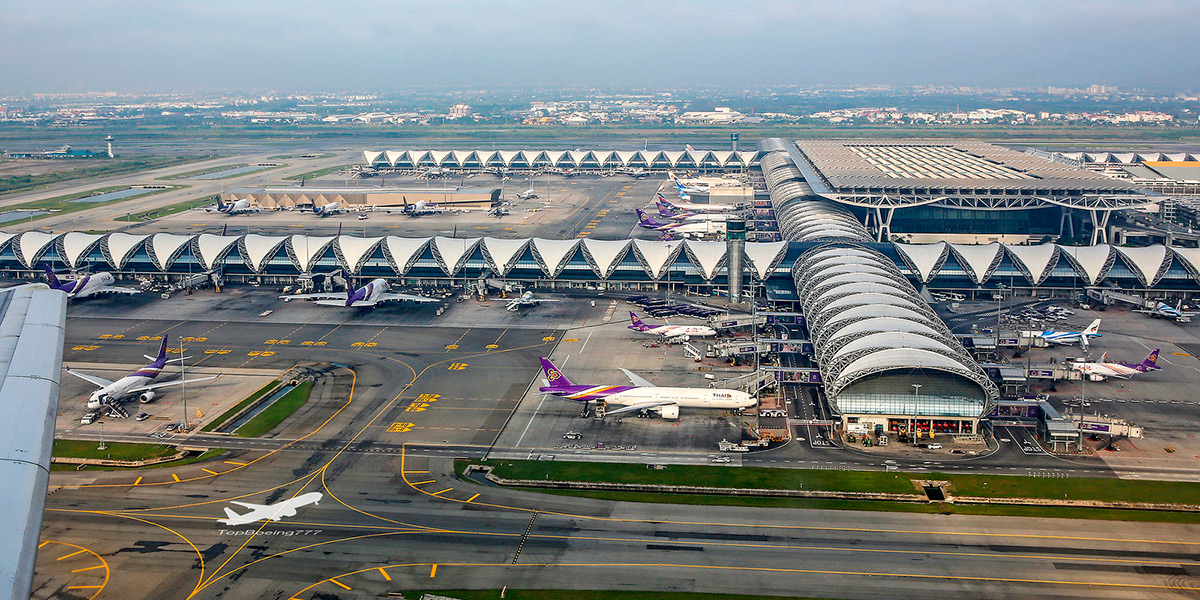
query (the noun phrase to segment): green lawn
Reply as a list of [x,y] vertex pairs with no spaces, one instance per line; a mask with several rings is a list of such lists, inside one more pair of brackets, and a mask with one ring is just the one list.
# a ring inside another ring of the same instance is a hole
[[237,429],[233,434],[240,437],[258,437],[270,431],[298,409],[307,401],[312,390],[313,382],[307,381],[302,383]]
[[[525,590],[507,589],[503,600],[781,600],[781,596],[769,596],[742,594],[713,594],[682,592],[653,592],[586,590]],[[501,589],[493,590],[406,590],[402,592],[405,598],[412,600],[418,599],[424,594],[431,594],[456,598],[462,600],[501,600]],[[804,600],[804,598],[791,596],[795,600]]]
[[215,172],[220,171],[248,166],[248,163],[234,163],[234,164],[214,166],[161,177],[156,180],[172,180],[183,179]]
[[163,168],[214,158],[210,156],[198,156],[192,157],[180,156],[172,158],[114,159],[95,159],[95,165],[90,160],[87,165],[71,170],[33,175],[23,175],[0,177],[0,194],[37,189],[55,183],[78,179],[117,176],[148,170]]
[[[226,449],[210,449],[198,455],[187,457],[178,460],[138,467],[113,467],[93,465],[88,465],[81,469],[76,464],[56,463],[51,465],[51,471],[99,470],[128,470],[149,469],[181,466],[209,460],[225,453]],[[174,453],[176,449],[172,448],[168,455]],[[130,444],[134,445],[144,445],[142,444]]]
[[278,384],[278,380],[273,380],[233,407],[223,413],[202,427],[200,431],[213,431],[220,427],[223,423],[254,402],[271,389]]
[[7,207],[3,210],[45,210],[54,211],[48,214],[35,216],[30,220],[35,220],[55,215],[65,214],[147,197],[153,195],[188,186],[172,186],[160,189],[144,189],[142,193],[103,202],[72,202],[78,199],[109,192],[127,189],[130,187],[125,185],[100,188],[87,191],[18,204]]
[[344,165],[336,165],[333,166],[304,173],[285,177],[282,179],[289,180],[312,179],[337,172],[347,167]]
[[133,214],[117,218],[116,221],[139,222],[156,218],[161,218],[210,204],[215,204],[217,196],[208,196],[203,198],[194,200],[190,200],[178,203],[161,208]]
[[107,442],[107,449],[103,451],[96,450],[100,442],[89,440],[65,440],[55,439],[53,443],[52,456],[78,458],[122,460],[127,461],[143,460],[173,455],[176,451],[173,447],[160,444],[149,444],[118,442]]

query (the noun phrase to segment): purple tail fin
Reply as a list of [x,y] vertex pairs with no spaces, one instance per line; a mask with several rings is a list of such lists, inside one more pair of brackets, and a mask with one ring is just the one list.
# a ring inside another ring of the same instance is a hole
[[166,352],[168,340],[168,336],[164,334],[158,353],[155,360],[148,366],[162,368],[166,363]]
[[659,222],[648,215],[640,209],[634,209],[639,218],[638,225],[645,228],[655,228],[663,226],[664,224]]
[[550,387],[569,387],[573,385],[569,379],[546,357],[540,357],[541,365],[549,388]]
[[639,331],[647,331],[650,327],[643,322],[638,317],[634,312],[630,311],[631,325],[627,328]]
[[55,289],[60,289],[61,285],[60,281],[55,274],[49,264],[43,263],[43,268],[46,274],[48,282],[51,287]]
[[1155,349],[1136,367],[1141,371],[1155,370],[1160,369],[1156,364],[1160,349]]

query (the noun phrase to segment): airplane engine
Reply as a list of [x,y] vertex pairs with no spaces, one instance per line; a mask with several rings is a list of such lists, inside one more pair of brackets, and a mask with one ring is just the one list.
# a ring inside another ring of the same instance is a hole
[[658,409],[662,418],[670,420],[675,420],[679,418],[679,407],[676,405],[669,405],[667,406],[663,406]]
[[155,397],[155,392],[151,391],[146,391],[141,393],[138,398],[140,403],[144,403],[143,404],[152,402]]

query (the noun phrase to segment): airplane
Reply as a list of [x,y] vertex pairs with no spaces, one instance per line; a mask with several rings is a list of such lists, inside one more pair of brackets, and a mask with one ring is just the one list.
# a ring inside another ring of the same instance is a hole
[[671,325],[667,323],[661,326],[651,326],[641,321],[635,313],[630,310],[631,325],[626,328],[636,331],[667,338],[681,338],[686,339],[690,337],[711,337],[717,334],[716,330],[708,326],[692,325]]
[[536,305],[545,302],[556,302],[560,301],[556,299],[538,298],[534,298],[532,291],[525,291],[520,297],[507,301],[506,310],[515,312],[523,307]]
[[701,184],[695,185],[684,185],[680,179],[671,171],[668,172],[669,177],[674,184],[681,197],[686,194],[697,193],[703,194],[709,192],[709,186]]
[[517,193],[515,198],[522,200],[536,199],[539,198],[538,194],[532,189],[525,190],[527,191]]
[[428,203],[422,200],[410,205],[407,201],[406,197],[403,197],[403,205],[402,214],[410,216],[420,216],[434,214],[440,214],[444,211],[432,203]]
[[315,300],[318,305],[325,306],[358,308],[372,308],[381,303],[400,301],[410,301],[422,303],[438,302],[438,300],[418,295],[388,293],[389,285],[383,278],[377,278],[370,281],[364,286],[354,289],[349,289],[344,293],[331,292],[288,295],[278,296],[286,302],[297,299],[304,300]]
[[332,202],[321,206],[314,206],[310,212],[321,217],[325,217],[338,214],[351,212],[348,208],[343,208],[336,202]]
[[43,264],[49,286],[53,289],[65,292],[68,299],[81,299],[102,294],[122,294],[129,295],[143,293],[141,289],[113,286],[115,279],[109,272],[99,272],[79,278],[63,281],[59,279],[48,264]]
[[1068,332],[1044,331],[1035,333],[1035,336],[1043,339],[1053,344],[1071,345],[1078,343],[1084,348],[1088,347],[1090,338],[1095,337],[1103,337],[1098,331],[1101,319],[1097,318],[1086,328],[1080,332]]
[[540,392],[586,404],[595,399],[599,406],[618,405],[623,407],[616,410],[599,412],[599,416],[612,415],[635,411],[650,410],[657,412],[665,419],[678,419],[680,407],[735,410],[755,405],[758,400],[747,393],[737,390],[702,388],[658,387],[649,381],[623,368],[621,370],[634,385],[630,386],[594,386],[573,384],[547,357],[540,357],[545,385],[539,388]]
[[1138,374],[1162,369],[1156,363],[1160,350],[1155,348],[1144,360],[1137,364],[1115,363],[1105,362],[1107,352],[1103,354],[1098,362],[1080,362],[1071,364],[1070,368],[1084,374],[1103,377],[1128,379]]
[[246,525],[261,520],[278,521],[285,517],[291,517],[297,515],[297,509],[309,505],[318,505],[323,496],[321,492],[310,492],[269,505],[262,505],[237,501],[229,501],[233,504],[250,509],[250,512],[240,515],[227,507],[223,508],[227,518],[218,520],[220,523],[230,526]]
[[657,230],[669,224],[667,223],[661,222],[648,215],[641,209],[634,209],[639,219],[637,225],[644,228]]
[[[153,358],[152,362],[114,382],[98,377],[77,372],[67,367],[67,372],[101,388],[91,394],[87,402],[87,408],[95,410],[106,406],[114,408],[121,402],[134,396],[142,403],[152,402],[156,394],[154,390],[164,387],[215,379],[221,374],[208,377],[151,384],[154,379],[160,374],[167,362],[182,361],[183,357],[168,360],[166,356],[167,336],[164,335],[157,356]],[[120,414],[124,411],[113,411]]]
[[1136,309],[1133,312],[1144,314],[1152,317],[1169,318],[1174,319],[1180,322],[1190,322],[1191,318],[1200,315],[1200,313],[1181,310],[1182,302],[1176,307],[1172,307],[1165,303],[1160,302],[1158,305],[1152,308]]
[[[261,212],[261,208],[252,206],[249,199],[244,199],[236,200],[227,204],[222,203],[219,198],[215,210],[219,212],[231,215]],[[211,212],[215,209],[209,208],[208,211]]]
[[669,204],[662,201],[657,201],[658,213],[660,217],[678,221],[705,221],[724,222],[731,218],[731,215],[725,214],[716,214],[689,212],[681,211],[677,209],[673,209]]
[[695,204],[684,201],[669,201],[661,192],[656,192],[656,200],[676,209],[699,212],[728,212],[740,210],[737,207],[729,205],[715,204]]
[[[709,221],[699,221],[695,222],[679,222],[666,224],[655,228],[659,231],[667,231],[680,235],[698,237],[706,235],[720,235],[726,233],[727,226],[725,222]],[[639,221],[639,225],[643,224]]]

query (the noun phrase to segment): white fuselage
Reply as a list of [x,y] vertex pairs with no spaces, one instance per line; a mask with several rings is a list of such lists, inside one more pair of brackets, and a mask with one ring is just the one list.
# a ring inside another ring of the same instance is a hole
[[1137,369],[1118,363],[1107,363],[1100,362],[1096,363],[1077,363],[1072,366],[1073,369],[1087,375],[1095,375],[1104,377],[1128,379],[1139,373]]
[[653,327],[645,331],[645,333],[671,338],[680,336],[697,337],[710,337],[716,335],[716,331],[710,327],[704,326],[684,326],[662,325],[664,326]]
[[382,278],[372,279],[365,287],[367,289],[367,293],[365,299],[372,302],[378,302],[381,296],[389,291],[388,283]]
[[670,217],[674,219],[685,222],[718,222],[723,223],[727,221],[731,218],[731,215],[725,214],[694,214],[681,217]]
[[747,393],[736,390],[700,388],[648,387],[638,387],[605,397],[606,404],[631,405],[658,402],[671,402],[677,406],[682,407],[718,409],[736,409],[754,406],[758,401]]
[[506,309],[510,311],[516,311],[522,306],[533,304],[533,293],[530,291],[526,291],[519,297],[511,301],[506,305]]
[[735,206],[716,204],[697,204],[681,201],[672,201],[671,204],[677,208],[700,213],[727,212],[738,210]]
[[97,294],[101,293],[115,282],[115,278],[108,272],[98,272],[76,280],[76,285],[73,291],[68,292],[68,297],[82,299]]
[[141,369],[134,374],[128,375],[108,385],[93,392],[89,398],[87,405],[88,409],[100,409],[103,404],[102,399],[107,397],[111,402],[119,402],[131,395],[131,390],[143,387],[151,383],[161,372],[161,368],[147,367]]

